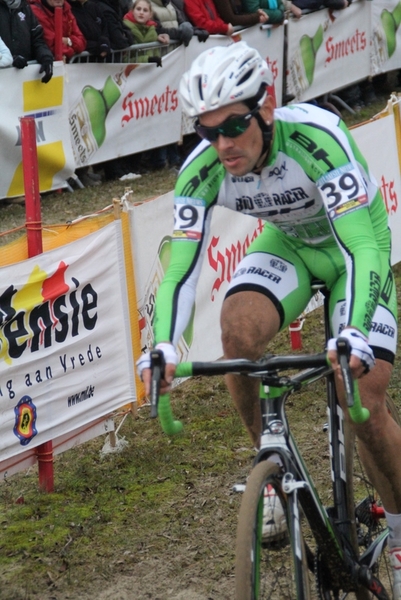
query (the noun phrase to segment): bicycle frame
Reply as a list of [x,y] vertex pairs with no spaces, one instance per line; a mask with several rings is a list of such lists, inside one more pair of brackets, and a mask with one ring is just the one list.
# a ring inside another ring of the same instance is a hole
[[[295,502],[291,503],[292,511],[289,518],[289,527],[291,538],[297,540],[301,539],[299,516],[293,509],[297,504],[297,496],[318,546],[322,550],[321,557],[324,571],[330,580],[330,589],[354,590],[361,584],[368,588],[374,585],[376,593],[382,586],[369,570],[378,554],[387,542],[388,530],[378,537],[365,552],[359,560],[353,548],[351,519],[355,519],[354,512],[348,513],[350,504],[348,494],[344,439],[345,417],[337,397],[333,372],[330,367],[307,370],[287,379],[287,384],[277,387],[268,383],[273,379],[261,377],[260,396],[262,423],[262,432],[260,449],[254,461],[254,466],[273,455],[279,455],[284,469],[283,486],[283,494],[293,494]],[[327,510],[322,503],[295,441],[291,433],[285,410],[285,403],[290,394],[324,377],[326,378],[327,407],[333,501],[333,507]],[[325,314],[326,340],[329,336],[328,299],[326,295],[324,305]],[[301,553],[295,552],[294,561],[301,561]],[[387,592],[383,589],[381,598],[388,598]]]
[[[285,389],[271,387],[267,390],[262,380],[261,390],[263,395],[261,399],[262,410],[263,432],[261,439],[261,447],[254,461],[255,465],[275,454],[280,457],[285,475],[283,479],[283,493],[297,496],[319,547],[324,549],[324,558],[327,563],[327,570],[331,575],[331,585],[335,588],[355,589],[358,582],[357,559],[348,541],[349,533],[349,522],[340,520],[332,517],[321,502],[318,493],[308,472],[296,443],[291,433],[285,411],[285,401],[302,378],[305,385],[328,375],[331,369],[322,369],[319,377],[314,370],[309,380],[307,374],[292,378],[292,383]],[[332,473],[336,468],[333,464],[341,461],[341,424],[340,427],[331,427],[332,462]],[[291,514],[289,528],[294,539],[301,539],[297,530],[300,526],[298,514]],[[335,496],[341,495],[345,486],[345,471],[342,474],[344,485],[340,485],[334,480],[333,491]],[[299,556],[294,556],[294,560],[301,560]],[[296,501],[290,506],[297,506]]]
[[[325,589],[348,592],[357,590],[361,585],[383,600],[389,598],[380,581],[375,577],[370,569],[386,543],[388,535],[387,529],[375,539],[359,559],[352,538],[354,511],[348,496],[344,438],[345,417],[337,398],[333,373],[326,357],[326,353],[313,355],[281,356],[270,356],[255,362],[240,359],[198,363],[182,363],[177,365],[176,376],[239,374],[261,378],[261,403],[262,425],[261,447],[255,459],[255,465],[275,454],[279,456],[283,465],[282,494],[295,500],[288,502],[288,526],[291,539],[295,541],[293,552],[297,576],[302,571],[300,546],[301,534],[301,521],[298,512],[298,500],[317,544],[317,559],[309,549],[307,557],[308,567],[313,571],[317,560]],[[290,429],[285,410],[285,404],[289,394],[325,377],[327,384],[327,402],[331,471],[333,491],[333,507],[328,509],[323,506]],[[168,394],[158,398],[160,376],[163,371],[162,354],[156,350],[151,352],[152,369],[153,373],[151,403],[153,417],[159,414],[163,430],[169,435],[182,431],[182,423],[173,420]],[[345,386],[346,400],[352,420],[362,422],[369,417],[369,412],[361,406],[359,395],[353,388],[345,344],[339,339],[338,351]],[[282,376],[278,372],[298,368],[298,374],[291,376]],[[328,301],[325,297],[325,309],[326,337],[328,337]]]

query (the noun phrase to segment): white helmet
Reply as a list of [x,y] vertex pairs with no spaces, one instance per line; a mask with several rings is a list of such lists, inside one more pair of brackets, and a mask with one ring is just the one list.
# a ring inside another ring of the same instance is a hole
[[239,42],[226,46],[214,47],[201,53],[194,61],[189,69],[182,77],[179,90],[185,112],[192,117],[217,108],[254,97],[258,94],[263,84],[269,86],[273,84],[273,76],[267,65],[256,49],[250,47],[244,42]]

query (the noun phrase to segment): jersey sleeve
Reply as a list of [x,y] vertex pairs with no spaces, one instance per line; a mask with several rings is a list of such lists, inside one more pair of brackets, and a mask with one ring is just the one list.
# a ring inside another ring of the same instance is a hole
[[[324,204],[336,241],[344,256],[347,272],[346,294],[347,302],[347,325],[355,327],[368,336],[373,316],[379,299],[381,287],[381,249],[390,250],[390,236],[387,224],[387,215],[380,191],[370,177],[367,164],[350,135],[347,131],[344,136],[349,144],[339,145],[336,162],[339,166],[333,168],[320,177],[316,182]],[[384,233],[378,235],[378,230]]]
[[212,208],[216,203],[220,186],[224,176],[224,170],[213,149],[209,145],[201,144],[188,159],[177,181],[175,190],[174,213],[174,227],[171,243],[171,256],[169,265],[156,297],[154,328],[155,344],[164,341],[172,342],[176,346],[180,337],[189,321],[195,301],[196,291],[206,247],[210,226]]

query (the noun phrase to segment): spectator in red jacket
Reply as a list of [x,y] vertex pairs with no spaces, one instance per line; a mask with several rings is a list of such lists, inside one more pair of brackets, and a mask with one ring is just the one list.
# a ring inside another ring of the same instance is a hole
[[184,6],[185,12],[193,26],[199,28],[204,29],[211,34],[233,35],[234,31],[234,26],[230,23],[226,23],[219,15],[213,0],[184,0]]
[[55,27],[54,10],[57,6],[62,8],[62,51],[63,55],[66,59],[70,59],[74,54],[78,54],[82,52],[86,49],[86,40],[78,26],[69,4],[63,0],[31,0],[31,7],[39,22],[43,28],[44,38],[50,49],[55,55]]

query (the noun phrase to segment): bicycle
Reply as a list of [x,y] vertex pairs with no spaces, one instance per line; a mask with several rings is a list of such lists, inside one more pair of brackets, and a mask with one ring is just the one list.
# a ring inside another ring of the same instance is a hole
[[[235,582],[236,600],[328,600],[377,598],[384,600],[391,598],[391,573],[385,549],[389,532],[383,522],[384,512],[358,460],[354,437],[336,396],[333,372],[325,353],[308,355],[282,356],[269,355],[255,362],[240,359],[205,362],[182,363],[177,365],[176,376],[239,374],[259,377],[261,381],[261,410],[263,426],[260,447],[246,485],[239,513],[236,548]],[[326,379],[328,422],[326,428],[329,434],[332,488],[332,506],[324,507],[291,432],[286,413],[286,401],[291,394],[322,378]],[[159,384],[163,372],[162,355],[155,350],[151,353],[152,369],[151,416],[159,416],[162,428],[170,436],[182,430],[182,423],[174,420],[168,395],[159,396]],[[286,517],[287,538],[266,544],[262,538],[263,508],[265,489],[275,490],[275,498],[280,501]],[[369,417],[369,412],[362,406],[348,366],[348,350],[346,340],[339,339],[338,348],[350,418],[360,423]],[[400,422],[393,400],[388,396],[387,406],[394,419]],[[328,303],[325,296],[325,335],[329,336]],[[273,455],[280,458],[279,464],[268,459]],[[297,371],[294,375],[282,375],[288,370]]]

